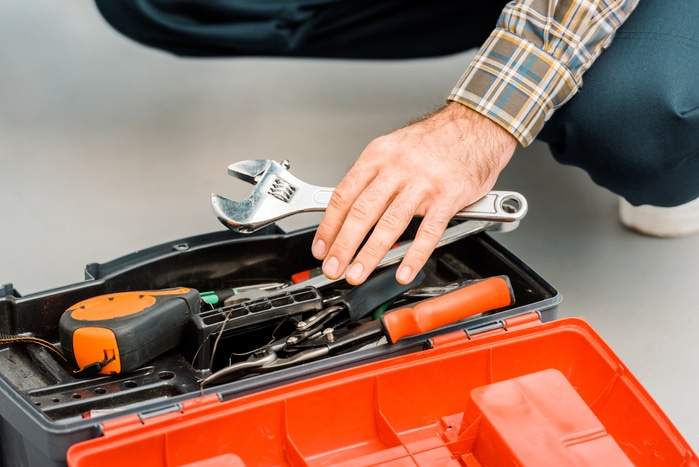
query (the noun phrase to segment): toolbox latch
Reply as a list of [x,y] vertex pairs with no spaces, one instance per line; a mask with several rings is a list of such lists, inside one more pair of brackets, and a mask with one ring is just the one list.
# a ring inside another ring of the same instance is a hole
[[138,427],[144,425],[138,414],[130,414],[113,420],[106,421],[101,424],[102,432],[103,436],[112,435],[124,431],[128,432]]
[[503,320],[505,330],[511,331],[517,329],[530,328],[528,327],[540,326],[542,323],[541,316],[538,311],[534,311],[520,315],[509,318]]
[[435,336],[430,339],[431,340],[432,348],[440,348],[455,342],[459,343],[470,339],[468,335],[463,329],[458,331],[452,332],[445,334]]
[[7,283],[0,285],[0,298],[9,297],[20,298],[21,296],[14,287],[12,283]]
[[129,432],[145,425],[153,425],[161,423],[168,423],[173,419],[181,418],[184,414],[188,413],[192,414],[200,410],[213,406],[219,406],[221,401],[218,395],[214,394],[210,394],[205,396],[185,401],[179,404],[171,405],[158,409],[129,415],[112,420],[105,421],[101,424],[102,434],[106,436],[113,435],[122,432]]
[[478,339],[516,330],[543,325],[539,311],[531,312],[505,319],[496,321],[480,327],[471,329],[465,329],[437,336],[431,338],[433,348],[445,346],[455,342],[460,342]]
[[485,326],[472,330],[466,330],[469,340],[479,339],[514,331],[542,325],[541,314],[537,311],[531,312],[497,321],[489,326]]

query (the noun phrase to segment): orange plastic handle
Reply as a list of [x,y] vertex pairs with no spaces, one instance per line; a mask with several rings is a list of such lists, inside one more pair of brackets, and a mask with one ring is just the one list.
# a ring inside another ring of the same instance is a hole
[[420,302],[413,307],[399,309],[386,314],[382,318],[382,323],[387,336],[392,344],[402,338],[423,333],[477,314],[514,304],[514,296],[508,276],[495,276],[490,278],[479,281],[443,295]]

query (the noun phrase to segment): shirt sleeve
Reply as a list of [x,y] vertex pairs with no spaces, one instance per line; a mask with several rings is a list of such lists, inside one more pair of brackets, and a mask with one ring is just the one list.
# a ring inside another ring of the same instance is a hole
[[611,42],[616,31],[637,5],[638,0],[520,0],[508,3],[501,14],[495,29],[481,48],[453,90],[448,99],[465,105],[493,120],[507,130],[524,146],[529,145],[555,110],[569,100],[582,85],[583,74]]

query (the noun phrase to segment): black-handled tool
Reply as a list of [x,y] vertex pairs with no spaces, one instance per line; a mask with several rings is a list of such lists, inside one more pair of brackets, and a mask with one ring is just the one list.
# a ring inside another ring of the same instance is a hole
[[425,274],[422,270],[416,275],[415,279],[408,284],[402,284],[397,282],[395,278],[398,265],[386,268],[374,274],[364,283],[348,291],[335,300],[328,300],[326,305],[342,305],[349,311],[349,315],[352,322],[356,322],[368,316],[375,310],[389,301],[414,288],[422,282],[425,278]]

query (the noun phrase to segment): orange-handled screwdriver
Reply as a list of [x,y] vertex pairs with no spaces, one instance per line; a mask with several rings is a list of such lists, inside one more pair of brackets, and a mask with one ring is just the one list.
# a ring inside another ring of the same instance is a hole
[[402,338],[423,333],[484,312],[508,306],[514,303],[514,297],[511,284],[507,276],[495,276],[471,283],[461,288],[443,295],[419,302],[412,307],[400,308],[384,315],[381,320],[384,331],[391,343],[395,343]]

